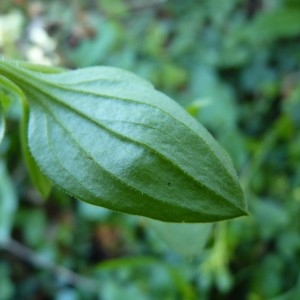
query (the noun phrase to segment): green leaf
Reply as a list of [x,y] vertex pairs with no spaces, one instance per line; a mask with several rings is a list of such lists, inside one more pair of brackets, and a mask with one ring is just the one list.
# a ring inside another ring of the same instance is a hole
[[28,144],[28,138],[27,131],[29,115],[29,111],[28,107],[25,103],[23,106],[23,116],[20,129],[22,145],[22,151],[25,162],[31,179],[33,183],[36,187],[44,199],[48,198],[52,188],[52,184],[40,170],[40,169],[33,158],[30,152]]
[[4,113],[1,102],[0,103],[0,144],[4,136],[5,128],[5,122]]
[[0,144],[4,136],[5,130],[5,110],[4,110],[7,99],[8,98],[6,94],[7,87],[5,86],[7,85],[6,82],[8,81],[5,77],[1,76],[0,77]]
[[256,41],[258,40],[263,42],[275,40],[281,38],[287,38],[299,35],[300,31],[300,25],[299,21],[300,15],[300,11],[296,9],[292,8],[285,8],[287,9],[282,9],[263,12],[258,15],[250,26],[248,34],[250,38]]
[[161,237],[170,247],[173,250],[179,254],[190,259],[200,255],[202,252],[207,242],[212,229],[213,224],[209,223],[205,224],[189,224],[167,223],[149,219],[145,222],[148,226],[156,231],[157,235]]
[[16,83],[25,93],[29,103],[30,111],[28,141],[32,154],[42,170],[51,180],[68,194],[90,203],[126,213],[141,215],[169,222],[211,222],[246,215],[246,205],[241,188],[229,157],[207,131],[180,106],[165,95],[155,90],[150,83],[126,71],[108,67],[94,67],[55,74],[47,74],[26,69],[11,61],[1,61],[0,72]]
[[13,222],[14,215],[17,205],[17,196],[15,192],[15,189],[7,173],[6,167],[3,161],[1,159],[0,164],[0,244],[6,244],[10,238],[10,234]]
[[[156,272],[160,269],[164,269],[169,275],[172,280],[173,285],[180,293],[181,299],[196,299],[196,296],[192,287],[187,280],[184,273],[181,268],[175,268],[169,264],[165,263],[160,259],[156,259],[152,257],[144,256],[138,256],[132,257],[119,258],[105,261],[97,265],[97,272],[105,272],[105,274],[112,272],[116,272],[119,270],[126,269],[128,270],[142,268],[146,268],[148,269],[153,268]],[[155,276],[158,274],[154,272]]]
[[[40,170],[32,156],[29,151],[27,136],[27,128],[29,111],[24,94],[20,88],[11,81],[0,75],[0,84],[7,94],[6,97],[8,98],[15,97],[19,99],[21,103],[23,111],[21,126],[20,130],[21,134],[22,150],[24,159],[30,175],[32,181],[35,185],[43,198],[47,198],[51,190],[52,185],[50,182]],[[56,71],[50,67],[47,73]],[[28,63],[22,63],[21,66],[27,67]],[[0,143],[1,141],[1,124],[0,126]],[[34,69],[39,66],[31,67],[29,69]],[[43,71],[44,66],[42,66],[41,71]],[[1,112],[0,114],[0,124],[1,122]]]

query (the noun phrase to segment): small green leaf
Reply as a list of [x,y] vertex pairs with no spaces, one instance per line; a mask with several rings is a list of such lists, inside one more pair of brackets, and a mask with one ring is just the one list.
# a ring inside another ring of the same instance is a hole
[[212,229],[213,224],[209,223],[205,224],[189,224],[167,223],[154,220],[148,219],[144,223],[154,230],[158,236],[168,244],[172,250],[185,257],[191,259],[196,257],[202,254],[205,246],[207,242]]
[[14,214],[17,206],[17,196],[15,192],[15,189],[7,173],[6,167],[3,161],[0,159],[0,244],[7,243],[10,238],[10,232],[12,227]]
[[248,32],[250,39],[253,39],[254,42],[258,40],[263,42],[270,41],[281,38],[286,38],[295,36],[299,35],[300,31],[300,25],[299,21],[300,16],[300,12],[298,9],[290,8],[284,8],[286,9],[272,10],[264,12],[263,10],[260,14],[259,13],[253,22],[249,27]]
[[5,128],[5,122],[4,113],[1,102],[0,103],[0,144],[4,136]]
[[28,141],[31,152],[43,172],[57,185],[67,193],[87,202],[122,212],[146,216],[156,219],[172,222],[211,222],[246,215],[246,205],[241,188],[229,157],[209,133],[178,104],[163,94],[155,90],[151,84],[127,71],[108,67],[95,67],[53,74],[29,70],[11,61],[1,61],[0,72],[16,83],[25,93],[29,103],[30,111]]
[[[23,156],[30,175],[32,181],[35,185],[43,198],[47,198],[51,190],[52,185],[50,182],[40,170],[32,156],[29,151],[27,136],[27,129],[29,112],[27,103],[24,94],[20,88],[11,81],[4,77],[0,75],[0,84],[2,88],[6,93],[5,97],[8,98],[14,97],[18,98],[22,106],[23,112],[20,131],[21,135],[21,140]],[[0,126],[0,143],[1,141],[1,124]],[[23,63],[21,64],[27,67],[28,63]],[[0,125],[1,123],[1,110],[0,112]],[[50,68],[50,71],[54,72],[54,69]],[[35,68],[31,67],[30,69],[34,69],[39,66],[35,66]],[[42,67],[42,69],[46,67]]]

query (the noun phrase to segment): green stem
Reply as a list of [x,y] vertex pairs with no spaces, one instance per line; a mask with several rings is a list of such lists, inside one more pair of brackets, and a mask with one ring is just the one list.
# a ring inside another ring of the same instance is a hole
[[9,63],[11,65],[16,65],[18,68],[21,67],[28,70],[42,73],[47,74],[51,74],[60,73],[64,71],[66,71],[66,69],[58,67],[45,65],[35,64],[24,61],[19,60],[15,60],[2,57],[0,57],[0,67],[3,62],[5,63]]
[[4,60],[0,60],[0,72],[1,80],[0,84],[9,91],[14,91],[17,95],[21,95],[22,101],[26,98],[22,90],[24,91],[23,86],[27,88],[28,90],[28,86],[34,86],[34,83],[32,79],[31,72],[32,71],[24,71],[22,67],[19,67],[19,62],[17,61]]

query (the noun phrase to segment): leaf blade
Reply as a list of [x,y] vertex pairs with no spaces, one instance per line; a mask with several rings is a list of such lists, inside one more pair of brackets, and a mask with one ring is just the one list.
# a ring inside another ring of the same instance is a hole
[[6,76],[12,76],[26,93],[30,105],[29,136],[29,145],[32,153],[40,167],[53,182],[68,193],[84,201],[122,212],[147,216],[155,219],[172,222],[211,222],[245,215],[247,210],[242,191],[229,157],[208,132],[175,102],[153,88],[151,84],[130,73],[113,68],[99,67],[56,74],[42,74],[26,70],[5,69]]
[[43,199],[47,199],[51,193],[52,187],[51,183],[41,171],[36,162],[33,158],[30,152],[28,142],[28,129],[29,111],[28,107],[25,102],[23,105],[23,115],[20,128],[21,142],[23,157],[25,161],[30,177],[33,183],[43,198]]

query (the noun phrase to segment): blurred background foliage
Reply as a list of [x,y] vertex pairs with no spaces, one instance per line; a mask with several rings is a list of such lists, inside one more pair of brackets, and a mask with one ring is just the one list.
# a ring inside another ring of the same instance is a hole
[[30,180],[22,158],[18,129],[20,116],[18,100],[4,107],[8,122],[6,135],[0,147],[0,299],[55,299],[62,300],[85,299],[199,299],[300,300],[300,45],[300,0],[294,0],[168,0],[56,0],[52,1],[0,0],[0,52],[5,56],[45,64],[51,64],[74,68],[96,65],[109,65],[128,69],[150,80],[155,86],[175,99],[210,130],[230,154],[237,169],[248,201],[251,216],[208,225],[168,224],[120,214],[79,202],[53,189],[47,201],[42,198]]

